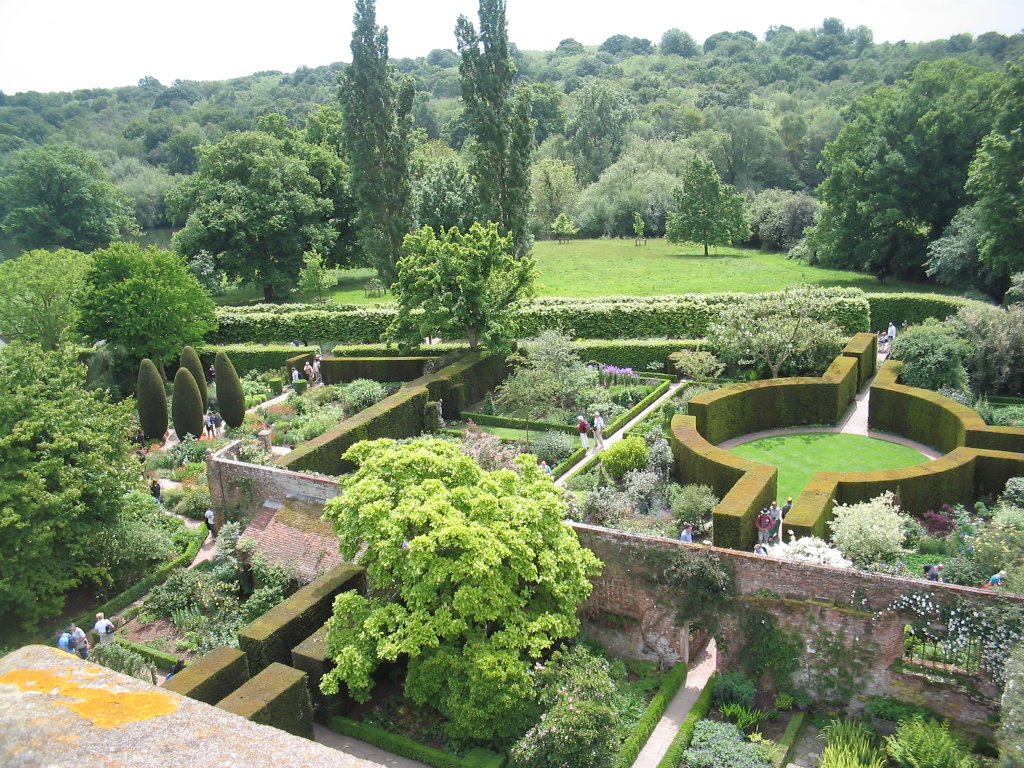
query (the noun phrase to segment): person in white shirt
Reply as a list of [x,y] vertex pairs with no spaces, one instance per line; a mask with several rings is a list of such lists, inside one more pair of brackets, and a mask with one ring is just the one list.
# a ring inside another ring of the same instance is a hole
[[595,412],[592,423],[596,444],[598,450],[603,450],[605,447],[603,436],[603,431],[605,427],[605,423],[600,413],[601,412]]
[[72,639],[72,645],[74,649],[82,659],[88,659],[89,646],[88,639],[83,629],[72,623],[70,627],[70,631]]
[[113,624],[110,620],[106,619],[104,613],[101,612],[96,614],[96,622],[94,625],[94,630],[99,637],[99,644],[102,645],[108,644],[114,641],[114,634],[115,628]]
[[216,539],[216,516],[214,510],[208,508],[205,513],[205,517],[207,522],[207,526],[213,539]]

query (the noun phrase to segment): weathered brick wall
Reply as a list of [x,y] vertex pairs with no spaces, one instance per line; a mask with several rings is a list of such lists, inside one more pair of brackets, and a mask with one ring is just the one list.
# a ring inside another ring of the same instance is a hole
[[207,470],[210,493],[214,508],[222,516],[230,519],[252,516],[262,505],[264,500],[283,502],[290,496],[295,496],[326,500],[339,494],[337,478],[307,474],[274,467],[251,464],[237,460],[238,442],[234,442],[217,452],[207,454]]
[[870,682],[867,694],[886,695],[932,709],[941,717],[956,722],[960,729],[974,736],[990,738],[999,714],[999,708],[995,699],[981,696],[958,685],[946,683],[937,684],[920,674],[899,672],[887,669]]

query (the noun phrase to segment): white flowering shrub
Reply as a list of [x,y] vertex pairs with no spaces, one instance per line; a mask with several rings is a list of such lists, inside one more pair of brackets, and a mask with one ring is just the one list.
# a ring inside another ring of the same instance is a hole
[[843,553],[817,537],[792,538],[792,531],[790,542],[783,542],[769,547],[769,556],[776,557],[782,559],[843,567],[848,567],[852,565],[851,561],[843,557]]
[[900,512],[892,492],[887,492],[869,501],[846,505],[837,504],[833,512],[834,518],[829,524],[831,531],[831,542],[848,558],[858,563],[892,562],[904,555],[906,551],[903,546],[906,537],[908,516]]

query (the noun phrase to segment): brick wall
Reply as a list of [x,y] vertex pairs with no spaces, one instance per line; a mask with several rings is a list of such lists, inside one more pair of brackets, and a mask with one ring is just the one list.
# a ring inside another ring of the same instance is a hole
[[239,517],[250,517],[258,511],[265,500],[283,502],[290,496],[327,500],[339,494],[337,478],[301,473],[276,467],[251,464],[236,460],[239,442],[235,441],[217,452],[207,454],[207,470],[210,493],[214,508],[222,518],[235,519]]

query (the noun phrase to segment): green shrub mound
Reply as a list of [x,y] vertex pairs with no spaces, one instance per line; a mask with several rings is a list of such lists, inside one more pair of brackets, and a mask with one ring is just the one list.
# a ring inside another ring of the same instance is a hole
[[177,371],[174,381],[174,389],[172,399],[172,419],[175,431],[180,441],[189,435],[198,438],[203,435],[204,414],[199,388],[190,371],[183,367]]
[[245,397],[243,387],[235,368],[227,354],[223,352],[218,352],[215,359],[215,366],[219,412],[227,425],[233,428],[241,426],[244,420],[245,412]]
[[773,764],[769,758],[768,750],[764,747],[747,742],[739,729],[733,724],[704,720],[696,724],[691,745],[684,755],[684,762],[687,768],[770,768]]
[[891,763],[898,768],[918,768],[925,765],[931,768],[976,768],[977,764],[963,741],[950,731],[947,724],[928,719],[914,718],[900,723],[895,734],[885,740],[885,751]]
[[181,367],[187,368],[192,375],[198,387],[202,403],[202,412],[205,414],[209,406],[208,391],[206,383],[206,371],[203,366],[198,355],[191,346],[185,346],[180,356],[179,365]]
[[601,463],[610,476],[617,480],[621,480],[628,472],[642,469],[646,466],[648,453],[648,446],[642,437],[631,435],[612,445],[600,454]]
[[161,440],[168,430],[168,414],[166,392],[163,380],[153,361],[145,357],[140,364],[136,389],[138,413],[141,427],[146,438]]

